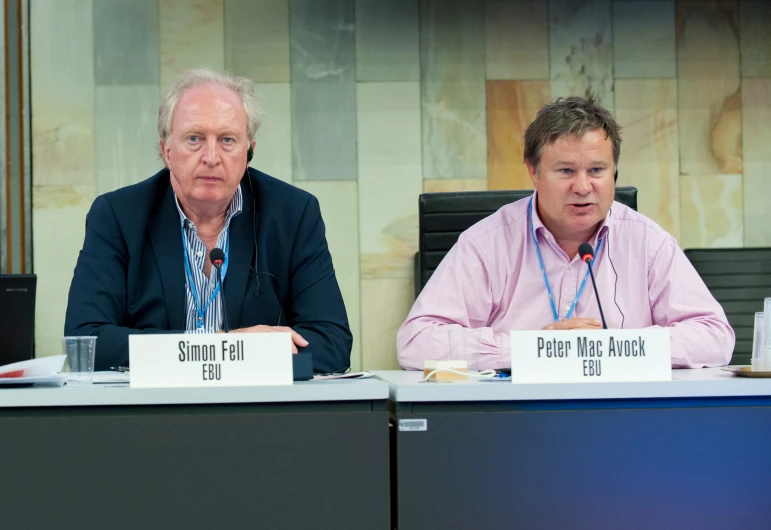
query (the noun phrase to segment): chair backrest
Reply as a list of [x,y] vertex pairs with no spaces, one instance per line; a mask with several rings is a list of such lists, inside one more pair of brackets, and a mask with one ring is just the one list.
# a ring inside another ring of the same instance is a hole
[[[429,193],[421,194],[419,198],[419,251],[415,259],[415,293],[416,297],[426,284],[441,261],[458,239],[459,235],[474,224],[493,213],[503,206],[532,195],[532,190]],[[637,210],[637,189],[633,187],[616,187],[615,200]]]
[[771,297],[771,248],[731,248],[727,249],[686,249],[685,253],[717,301],[721,304],[736,335],[736,343],[731,364],[750,364],[753,338],[754,314],[763,310],[763,301],[765,297]]

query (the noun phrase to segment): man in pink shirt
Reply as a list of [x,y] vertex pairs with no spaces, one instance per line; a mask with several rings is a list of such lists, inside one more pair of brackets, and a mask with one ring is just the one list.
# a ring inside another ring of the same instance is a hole
[[713,297],[674,239],[653,221],[614,200],[616,170],[620,152],[620,128],[610,113],[590,99],[571,97],[544,106],[525,133],[525,161],[535,189],[534,197],[510,203],[464,232],[436,270],[398,332],[397,351],[401,367],[422,370],[425,359],[464,358],[470,361],[470,368],[491,369],[511,366],[510,330],[601,329],[600,313],[586,267],[577,254],[579,245],[588,241],[595,250],[594,273],[608,328],[636,329],[662,326],[670,329],[672,366],[691,368],[728,364],[736,339],[721,307]]

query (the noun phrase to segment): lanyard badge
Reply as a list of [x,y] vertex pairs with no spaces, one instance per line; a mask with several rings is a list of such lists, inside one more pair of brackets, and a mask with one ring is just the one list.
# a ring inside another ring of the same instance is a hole
[[[190,264],[189,252],[189,248],[184,229],[184,224],[181,224],[181,230],[184,253],[184,257],[185,267],[188,284],[192,292],[194,301],[196,306],[197,317],[196,328],[201,331],[204,327],[204,318],[207,311],[211,304],[216,298],[220,290],[220,283],[217,284],[205,306],[201,307],[202,302],[199,297],[195,280],[193,276]],[[224,251],[225,255],[225,259],[221,271],[221,281],[224,282],[228,267],[229,243],[229,238],[227,238]]]
[[[546,288],[555,323],[559,323],[559,314],[557,310],[553,295],[540,251],[535,233],[533,219],[533,200],[531,196],[529,205],[530,223],[530,229],[531,235],[536,251],[540,267]],[[581,296],[589,277],[589,270],[587,270],[584,278],[580,285],[577,293],[566,314],[565,319],[571,318],[573,314],[578,301]],[[599,238],[595,256],[599,256],[603,241],[603,238]]]

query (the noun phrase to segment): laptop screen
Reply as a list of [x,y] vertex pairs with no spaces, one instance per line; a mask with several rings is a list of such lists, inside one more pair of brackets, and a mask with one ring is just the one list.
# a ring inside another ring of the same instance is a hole
[[2,316],[0,320],[0,336],[4,338],[0,343],[0,365],[31,359],[34,354],[34,334],[36,287],[36,275],[0,275],[0,305]]

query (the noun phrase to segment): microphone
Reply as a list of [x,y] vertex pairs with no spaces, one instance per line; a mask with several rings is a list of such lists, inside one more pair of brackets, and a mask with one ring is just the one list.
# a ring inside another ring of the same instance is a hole
[[220,294],[222,302],[223,314],[223,331],[227,333],[229,329],[224,293],[224,285],[221,276],[221,268],[225,259],[225,254],[223,250],[219,248],[213,248],[210,253],[210,261],[217,271],[217,281],[220,288]]
[[589,243],[582,243],[579,247],[578,251],[581,258],[588,266],[598,305],[602,321],[603,329],[607,329],[607,326],[596,286],[595,279],[593,273],[592,265],[594,258],[594,251],[592,247]]

